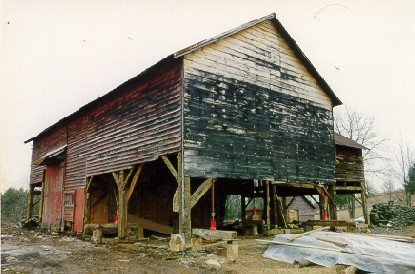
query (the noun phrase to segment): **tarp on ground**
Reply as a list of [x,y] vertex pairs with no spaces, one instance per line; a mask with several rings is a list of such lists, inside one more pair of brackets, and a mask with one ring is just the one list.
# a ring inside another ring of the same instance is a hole
[[[360,234],[351,234],[319,231],[310,234],[301,236],[293,241],[287,239],[294,236],[291,234],[281,234],[276,236],[274,241],[284,243],[299,245],[309,246],[309,248],[294,246],[289,246],[274,244],[270,244],[263,256],[271,259],[291,263],[304,259],[326,267],[332,267],[337,264],[352,265],[361,270],[378,273],[415,273],[415,244],[395,241],[386,239],[372,237]],[[316,237],[347,244],[347,247],[339,247],[334,244],[315,239]],[[329,249],[331,250],[321,250],[317,248]]]

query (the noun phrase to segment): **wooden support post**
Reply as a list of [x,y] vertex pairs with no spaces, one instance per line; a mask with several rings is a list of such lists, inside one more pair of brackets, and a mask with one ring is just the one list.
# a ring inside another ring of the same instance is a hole
[[124,239],[128,236],[127,229],[128,222],[127,219],[127,211],[128,205],[126,189],[125,187],[119,187],[118,190],[118,238],[120,239]]
[[367,196],[366,191],[365,182],[361,182],[361,189],[362,187],[361,193],[361,197],[363,213],[365,221],[366,224],[370,224],[370,220],[369,215],[367,203]]
[[265,210],[265,217],[266,223],[268,226],[269,228],[270,224],[270,190],[269,192],[270,185],[268,180],[266,180],[265,183],[265,192],[264,190],[265,196],[264,202]]
[[280,217],[281,225],[283,228],[287,228],[287,224],[285,218],[285,217],[282,210],[282,204],[280,200],[279,201],[277,195],[276,197],[277,201],[277,205],[278,211]]
[[328,196],[326,192],[324,190],[324,186],[314,185],[315,189],[317,192],[319,196],[319,200],[320,218],[321,220],[325,219],[324,213],[328,212],[327,211],[328,203]]
[[337,212],[335,199],[336,193],[335,187],[334,185],[330,185],[327,190],[329,198],[329,214],[330,220],[337,220]]
[[178,173],[177,177],[178,185],[178,190],[175,196],[178,194],[180,203],[179,214],[179,232],[185,236],[185,239],[190,239],[192,231],[191,230],[191,209],[190,205],[191,193],[191,182],[190,177],[184,177],[183,170],[183,161],[182,152],[178,152]]
[[39,223],[43,222],[42,221],[43,209],[44,199],[45,183],[45,169],[43,172],[43,176],[41,186],[40,202],[39,207]]
[[122,239],[126,238],[128,234],[127,231],[127,223],[128,225],[127,216],[128,203],[127,190],[127,186],[129,181],[131,177],[134,172],[135,168],[131,168],[126,176],[126,172],[123,170],[117,172],[113,172],[112,174],[116,182],[118,189],[118,239]]
[[244,221],[246,220],[246,212],[245,197],[244,195],[241,195],[241,220]]
[[85,233],[85,225],[90,223],[90,212],[91,208],[90,203],[90,196],[89,189],[91,184],[93,180],[93,176],[91,176],[86,178],[85,194],[84,203],[84,209],[83,222],[83,226],[82,230],[83,236]]
[[274,183],[272,186],[272,205],[273,219],[273,223],[274,227],[278,226],[277,211],[277,201],[276,196],[277,198],[276,190],[276,186]]
[[173,210],[177,209],[177,210],[179,217],[179,225],[178,223],[179,229],[179,233],[183,233],[183,222],[185,222],[184,217],[183,207],[183,203],[182,199],[184,194],[183,195],[184,176],[182,176],[182,164],[183,166],[182,157],[182,152],[180,151],[177,155],[177,160],[178,164],[177,171],[177,184],[178,182],[177,190],[174,196],[173,201]]
[[191,237],[192,230],[191,229],[191,209],[190,205],[191,191],[191,181],[190,177],[185,177],[184,180],[184,200],[183,198],[184,203],[185,217],[186,217],[185,228],[183,232],[183,235],[184,233],[186,239],[190,239]]
[[[287,197],[281,197],[282,200],[283,214],[286,215],[288,211],[288,207],[290,206],[290,202],[287,206]],[[292,199],[291,201],[293,201]]]
[[26,222],[27,222],[32,218],[33,204],[34,188],[34,186],[32,185],[29,186],[28,205],[27,211]]

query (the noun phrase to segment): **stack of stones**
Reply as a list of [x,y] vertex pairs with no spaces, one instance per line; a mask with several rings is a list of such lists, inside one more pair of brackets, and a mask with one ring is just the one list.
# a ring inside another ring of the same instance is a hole
[[415,207],[396,205],[392,202],[387,203],[383,203],[375,204],[372,209],[370,213],[370,220],[373,225],[385,225],[390,224],[394,226],[402,226],[415,225]]

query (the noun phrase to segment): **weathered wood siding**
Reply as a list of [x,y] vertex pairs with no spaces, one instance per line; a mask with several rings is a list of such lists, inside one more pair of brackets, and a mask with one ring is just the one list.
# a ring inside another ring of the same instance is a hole
[[335,176],[336,182],[364,182],[364,167],[362,154],[362,150],[357,148],[348,147],[336,145],[336,153]]
[[315,208],[308,203],[302,196],[297,196],[295,197],[287,197],[287,201],[291,201],[291,199],[294,199],[290,205],[287,209],[288,210],[298,210],[299,220],[300,221],[314,220],[314,214]]
[[[34,139],[33,159],[37,159],[52,150],[67,143],[66,162],[65,191],[72,191],[76,189],[85,187],[85,180],[87,176],[106,173],[131,167],[134,164],[154,160],[159,156],[179,152],[181,147],[181,60],[169,58],[158,64],[151,70],[141,77],[131,80],[117,88],[117,92],[109,94],[99,100],[89,104],[76,113],[60,122],[55,128],[43,133]],[[31,183],[36,183],[42,180],[42,171],[45,167],[32,165]]]
[[[47,153],[61,147],[66,144],[66,126],[60,126],[50,130],[49,135],[46,135],[42,138],[33,142],[32,157],[32,162],[38,159],[43,156]],[[43,171],[45,170],[45,166],[36,165],[32,163],[31,166],[30,183],[37,183],[42,182],[43,176]]]
[[316,81],[297,58],[286,42],[277,32],[271,21],[265,21],[260,24],[201,48],[184,56],[184,91],[185,101],[184,120],[185,124],[184,131],[185,175],[193,177],[214,177],[283,180],[303,182],[308,181],[319,181],[334,182],[334,167],[335,155],[333,131],[332,103],[329,97],[319,86]]
[[157,159],[158,156],[178,152],[181,145],[181,69],[180,62],[176,61],[159,66],[159,70],[146,77],[141,77],[139,82],[128,92],[111,100],[100,106],[88,116],[88,133],[85,151],[87,175],[106,173],[126,168],[133,164]]

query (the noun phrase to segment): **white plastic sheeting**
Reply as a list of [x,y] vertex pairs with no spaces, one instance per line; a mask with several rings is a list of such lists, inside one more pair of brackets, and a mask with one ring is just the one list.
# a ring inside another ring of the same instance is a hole
[[[346,234],[331,232],[315,232],[290,241],[286,239],[294,236],[291,234],[281,234],[276,236],[273,241],[298,245],[311,246],[310,248],[306,247],[288,246],[274,244],[270,244],[263,256],[275,260],[293,263],[302,259],[308,260],[322,266],[331,267],[337,264],[352,265],[361,270],[378,273],[415,273],[415,244],[395,241],[356,234]],[[339,247],[332,243],[321,241],[316,239],[317,237],[347,244],[347,247]],[[317,248],[330,249],[330,250],[320,250]]]

